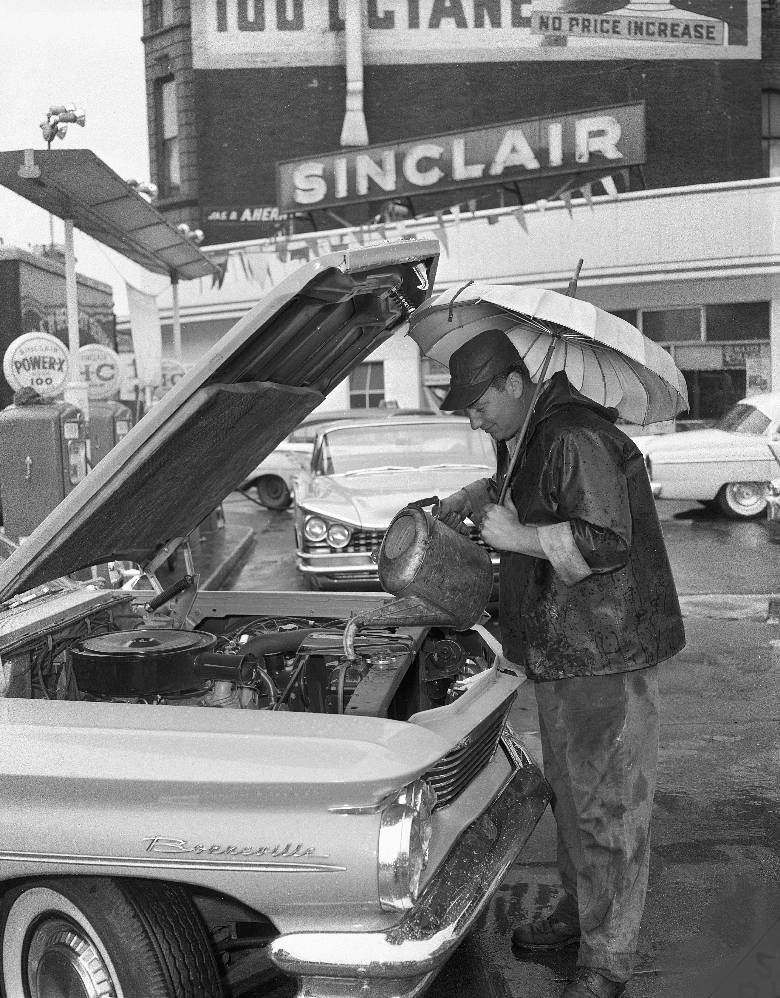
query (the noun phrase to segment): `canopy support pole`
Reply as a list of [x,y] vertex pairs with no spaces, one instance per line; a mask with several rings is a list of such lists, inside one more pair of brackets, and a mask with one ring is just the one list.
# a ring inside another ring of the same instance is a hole
[[182,360],[181,325],[180,319],[179,298],[178,275],[172,271],[171,276],[172,308],[172,327],[174,354],[175,360],[181,364]]
[[74,233],[74,224],[72,219],[64,218],[65,267],[65,289],[69,355],[69,368],[68,379],[64,392],[65,399],[79,408],[83,412],[85,419],[89,419],[89,407],[86,383],[82,381],[79,360],[79,333],[77,283],[75,264]]

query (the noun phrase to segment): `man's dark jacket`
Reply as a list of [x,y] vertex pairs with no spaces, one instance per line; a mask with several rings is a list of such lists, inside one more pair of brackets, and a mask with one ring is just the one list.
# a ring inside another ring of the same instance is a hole
[[[508,551],[501,554],[500,583],[500,616],[505,657],[523,665],[531,679],[547,680],[623,672],[653,665],[671,657],[686,644],[680,608],[643,456],[631,439],[613,424],[613,410],[607,410],[574,391],[563,373],[554,375],[540,395],[512,475],[511,495],[521,523],[541,526],[540,539],[550,561]],[[499,443],[497,483],[500,487],[508,449]]]

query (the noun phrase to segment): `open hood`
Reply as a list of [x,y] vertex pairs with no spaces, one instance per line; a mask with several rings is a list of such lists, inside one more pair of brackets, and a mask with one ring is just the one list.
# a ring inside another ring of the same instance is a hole
[[408,315],[431,294],[440,247],[432,241],[408,241],[326,255],[304,266],[271,291],[221,339],[48,516],[0,567],[0,600],[85,567],[113,560],[130,560],[144,566],[163,545],[192,531],[323,399],[361,361],[407,321]]

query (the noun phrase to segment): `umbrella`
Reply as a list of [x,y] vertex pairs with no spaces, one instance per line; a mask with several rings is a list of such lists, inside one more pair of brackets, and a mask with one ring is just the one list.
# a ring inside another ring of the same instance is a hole
[[409,334],[424,354],[446,366],[452,353],[479,332],[492,328],[502,329],[517,348],[536,384],[563,370],[574,388],[600,405],[615,408],[622,419],[642,425],[675,417],[688,408],[686,382],[669,353],[626,321],[580,299],[538,287],[520,287],[471,283],[444,292],[415,310],[410,319]]

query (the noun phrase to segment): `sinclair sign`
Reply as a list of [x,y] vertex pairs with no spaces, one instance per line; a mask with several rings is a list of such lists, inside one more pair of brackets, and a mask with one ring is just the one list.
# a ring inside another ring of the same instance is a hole
[[280,210],[288,212],[338,206],[368,200],[401,198],[447,190],[511,182],[552,175],[613,170],[645,163],[645,103],[638,102],[547,117],[537,117],[438,135],[400,143],[350,148],[318,156],[277,163],[277,196]]

